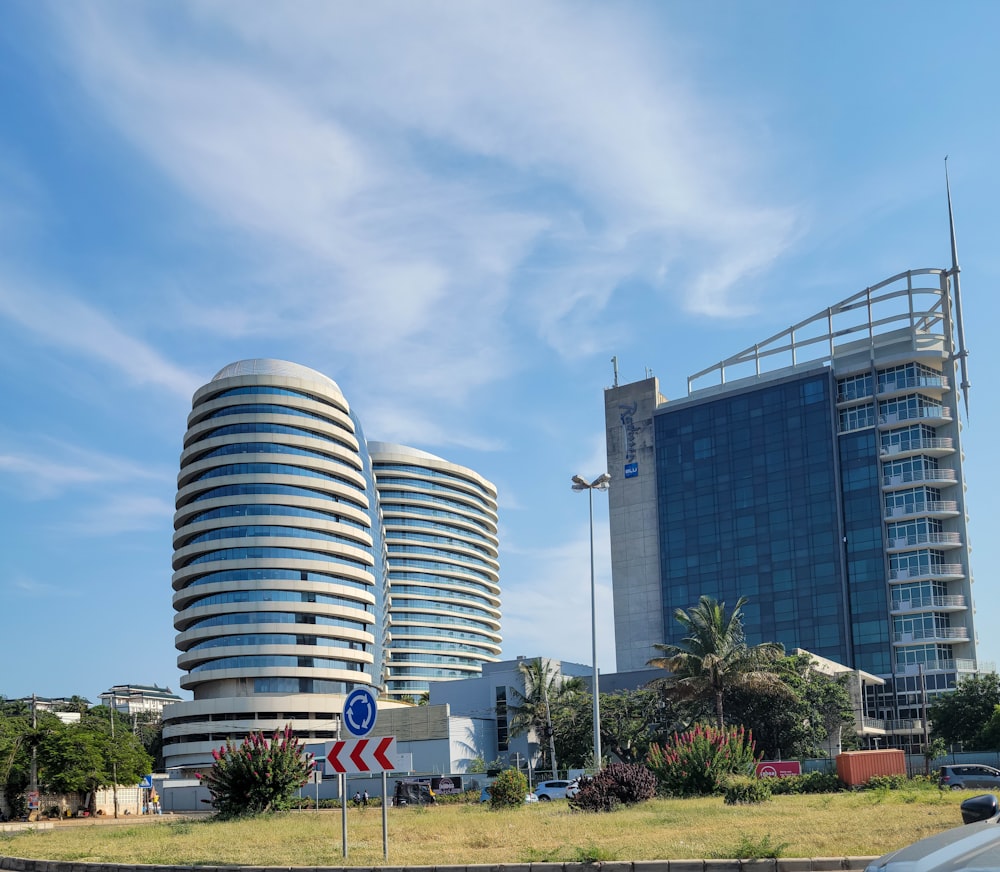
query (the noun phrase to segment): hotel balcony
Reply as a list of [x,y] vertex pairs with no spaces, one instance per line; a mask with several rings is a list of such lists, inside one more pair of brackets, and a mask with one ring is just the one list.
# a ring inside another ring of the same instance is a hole
[[887,552],[894,553],[919,547],[931,545],[938,550],[948,550],[958,548],[962,545],[960,532],[928,532],[926,533],[918,533],[903,537],[898,536],[887,539]]
[[954,612],[966,610],[966,598],[961,595],[947,595],[945,596],[930,596],[907,599],[893,599],[891,605],[891,614],[917,613],[930,610],[942,612]]
[[934,642],[968,642],[970,638],[968,629],[964,627],[948,627],[944,628],[915,629],[908,632],[897,632],[893,634],[893,644],[899,646],[917,643],[924,644]]
[[884,518],[888,521],[898,520],[909,517],[933,517],[942,519],[956,517],[960,514],[957,500],[937,500],[935,501],[919,501],[907,506],[894,506],[886,508]]
[[941,659],[943,660],[930,661],[920,664],[910,663],[899,666],[893,673],[894,677],[906,677],[919,675],[921,671],[926,674],[932,672],[953,672],[965,674],[993,671],[990,665],[982,663],[977,665],[976,660],[966,659]]
[[934,438],[914,439],[909,441],[905,444],[893,444],[880,446],[880,457],[885,458],[901,457],[922,454],[933,457],[940,457],[955,453],[954,440],[950,437],[932,437]]
[[880,399],[902,394],[918,391],[923,394],[939,398],[950,388],[949,380],[944,376],[916,376],[907,378],[902,377],[892,381],[887,380],[876,387],[877,395]]
[[918,484],[929,484],[933,486],[949,486],[957,483],[956,471],[949,468],[928,468],[920,470],[910,470],[903,472],[882,476],[882,487],[883,491],[908,487]]
[[879,430],[883,430],[898,426],[903,423],[927,423],[931,424],[950,423],[953,419],[950,409],[942,407],[928,405],[919,407],[915,409],[903,409],[895,412],[878,415]]
[[965,577],[963,564],[948,564],[942,563],[931,566],[910,567],[903,569],[890,570],[889,577],[890,582],[909,581],[928,579],[938,580],[961,579]]

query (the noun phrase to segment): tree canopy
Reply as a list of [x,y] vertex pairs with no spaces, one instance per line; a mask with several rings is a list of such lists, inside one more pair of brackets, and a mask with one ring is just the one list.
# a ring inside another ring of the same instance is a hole
[[563,719],[559,716],[566,706],[574,708],[580,696],[586,695],[582,679],[563,675],[541,658],[521,661],[517,666],[524,679],[524,693],[512,688],[512,699],[508,700],[508,705],[513,714],[510,724],[511,734],[517,736],[533,730],[546,747],[548,762],[555,778],[558,763],[556,733],[556,724]]
[[83,712],[79,723],[64,723],[49,711],[37,711],[33,728],[29,706],[19,701],[0,700],[0,780],[10,807],[16,811],[23,810],[25,792],[29,786],[32,750],[37,751],[37,778],[40,786],[53,792],[85,794],[115,784],[117,774],[117,784],[136,784],[142,776],[152,772],[153,762],[136,736],[131,732],[129,723],[116,714],[115,736],[111,735],[111,713],[102,705]]
[[[728,689],[724,695],[728,722],[746,726],[752,733],[758,750],[766,758],[831,756],[837,752],[843,729],[854,725],[854,714],[849,695],[843,681],[824,675],[811,667],[812,658],[807,654],[788,655],[774,663],[774,673],[781,683],[752,688],[741,684]],[[845,737],[851,745],[850,737]]]
[[677,644],[658,644],[653,646],[661,655],[650,660],[649,664],[669,671],[670,675],[659,681],[668,694],[681,698],[708,698],[714,702],[715,719],[718,729],[725,727],[724,699],[727,689],[741,687],[756,690],[767,688],[780,690],[781,680],[775,675],[774,664],[784,655],[783,646],[772,641],[750,647],[746,642],[741,609],[748,600],[742,596],[728,615],[724,603],[703,595],[697,604],[688,611],[678,608],[673,615],[688,634]]
[[933,736],[942,738],[949,745],[962,744],[967,750],[984,750],[1000,748],[1000,730],[985,729],[990,725],[996,706],[1000,705],[1000,677],[995,673],[986,673],[962,679],[953,692],[936,697],[928,709],[928,718],[932,725]]

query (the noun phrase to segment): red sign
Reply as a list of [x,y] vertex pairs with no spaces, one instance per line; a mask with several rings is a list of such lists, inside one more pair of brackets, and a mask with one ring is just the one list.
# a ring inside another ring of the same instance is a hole
[[326,758],[334,773],[360,774],[373,772],[392,771],[397,770],[395,740],[394,736],[382,738],[339,740],[332,743]]
[[779,777],[795,775],[801,775],[801,764],[797,761],[762,761],[756,765],[756,773],[758,777]]

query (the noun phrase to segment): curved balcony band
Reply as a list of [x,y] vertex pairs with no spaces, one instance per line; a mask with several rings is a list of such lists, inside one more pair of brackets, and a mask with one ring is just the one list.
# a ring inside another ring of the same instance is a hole
[[369,443],[383,515],[389,556],[393,639],[390,648],[388,695],[395,698],[416,699],[428,689],[430,681],[467,677],[480,673],[484,663],[497,662],[500,652],[500,601],[496,488],[475,472],[419,450],[388,443]]
[[905,518],[925,516],[936,518],[946,518],[955,517],[960,514],[958,502],[954,500],[930,500],[926,501],[919,501],[907,506],[894,506],[886,508],[884,518],[888,520],[897,520]]
[[893,645],[907,645],[916,643],[939,642],[968,642],[970,637],[968,629],[964,627],[947,627],[945,628],[916,628],[908,632],[894,632],[893,637]]
[[200,698],[339,693],[377,682],[376,636],[380,631],[380,568],[384,563],[373,522],[374,488],[364,441],[337,383],[317,372],[289,362],[260,359],[230,364],[194,394],[177,481],[173,567],[174,605],[179,667],[187,673],[181,684]]
[[944,580],[964,578],[965,573],[962,564],[942,564],[928,566],[914,567],[903,569],[890,569],[889,576],[890,582],[912,581],[940,579]]

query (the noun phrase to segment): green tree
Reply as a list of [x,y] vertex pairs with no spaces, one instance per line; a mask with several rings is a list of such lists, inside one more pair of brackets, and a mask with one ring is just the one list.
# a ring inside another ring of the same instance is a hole
[[34,733],[31,726],[30,714],[26,707],[18,701],[8,701],[0,698],[0,788],[2,788],[9,807],[17,813],[21,813],[23,802],[23,795],[29,783],[30,773],[31,747],[34,741]]
[[[988,719],[983,725],[979,738],[979,746],[983,749],[995,750],[1000,748],[1000,705],[997,705]],[[944,741],[939,739],[942,746],[946,747]],[[935,756],[943,756],[943,754],[939,754]]]
[[107,708],[97,707],[84,714],[79,724],[63,724],[56,719],[47,723],[38,742],[38,764],[39,782],[53,792],[89,794],[91,811],[95,811],[97,790],[119,784],[136,784],[142,776],[152,771],[152,760],[136,737],[122,724],[112,737]]
[[163,728],[162,715],[157,712],[147,711],[138,713],[134,716],[132,728],[134,733],[146,751],[153,760],[153,771],[162,771],[164,767],[162,751],[163,745]]
[[[559,703],[552,710],[553,737],[558,757],[564,768],[586,768],[593,763],[592,695],[584,691],[577,694],[572,694],[560,698]],[[602,694],[602,705],[605,698]]]
[[[925,760],[925,775],[929,776],[931,764],[933,760],[943,758],[947,753],[947,746],[943,739],[936,738],[926,745],[922,749]],[[994,719],[1000,718],[1000,706],[994,712]],[[996,726],[1000,727],[1000,720]]]
[[775,675],[773,664],[783,656],[783,647],[773,641],[749,647],[746,641],[742,617],[742,607],[748,600],[744,597],[740,598],[731,613],[726,613],[725,604],[703,595],[696,606],[687,611],[677,608],[673,616],[685,628],[687,635],[677,644],[658,644],[653,646],[662,655],[650,660],[649,664],[670,671],[670,676],[658,681],[668,695],[680,698],[708,698],[714,702],[716,724],[720,730],[724,728],[724,697],[727,689],[738,687],[757,689],[776,687],[782,680]]
[[725,696],[727,719],[752,731],[758,751],[766,758],[832,756],[841,738],[843,728],[854,725],[854,714],[849,695],[843,680],[830,677],[814,669],[812,656],[804,653],[785,657],[774,663],[774,673],[781,681],[772,685],[756,686],[738,685],[727,690]]
[[962,679],[953,692],[938,696],[928,708],[928,718],[932,725],[933,736],[942,738],[948,745],[962,744],[968,750],[984,750],[991,746],[984,732],[984,728],[992,717],[995,707],[1000,704],[1000,677],[995,673],[986,673]]
[[524,682],[524,694],[513,688],[508,705],[513,714],[510,724],[511,735],[518,736],[532,730],[548,745],[548,761],[554,778],[557,774],[557,761],[554,723],[563,707],[574,707],[584,693],[582,678],[564,676],[545,659],[520,660],[518,667]]

